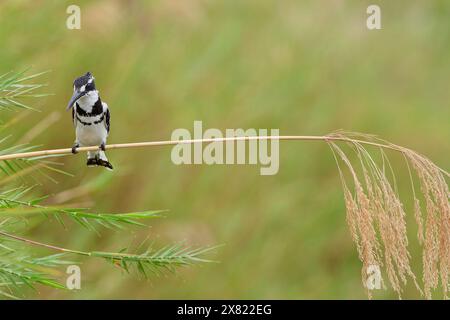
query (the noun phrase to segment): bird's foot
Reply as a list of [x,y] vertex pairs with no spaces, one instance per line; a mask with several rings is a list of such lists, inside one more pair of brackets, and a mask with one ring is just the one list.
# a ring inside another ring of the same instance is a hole
[[71,149],[71,151],[73,154],[77,154],[78,153],[77,148],[81,147],[78,145],[80,144],[74,144]]
[[98,160],[95,158],[90,158],[86,161],[88,162],[86,163],[88,167],[97,166],[98,164]]
[[97,161],[97,165],[105,167],[110,170],[113,170],[113,167],[110,162],[106,160],[98,159]]
[[101,143],[100,147],[99,145],[100,150],[105,151],[105,144],[103,141],[103,143]]

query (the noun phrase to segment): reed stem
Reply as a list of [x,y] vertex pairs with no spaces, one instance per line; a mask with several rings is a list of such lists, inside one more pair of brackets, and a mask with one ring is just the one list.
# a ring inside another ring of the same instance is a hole
[[[106,151],[107,150],[129,148],[133,148],[157,146],[166,146],[180,144],[209,143],[214,142],[239,141],[264,140],[289,140],[318,141],[341,141],[354,142],[391,149],[396,151],[403,152],[402,148],[394,145],[390,145],[373,142],[342,137],[326,136],[300,136],[284,135],[282,136],[254,136],[232,137],[218,138],[202,139],[180,140],[174,140],[139,142],[133,143],[111,144],[105,146]],[[41,156],[72,154],[72,148],[65,148],[63,149],[56,149],[44,150],[12,154],[0,155],[0,161],[24,158],[43,157]],[[93,151],[98,150],[99,146],[90,146],[88,147],[81,147],[76,150],[79,152]]]

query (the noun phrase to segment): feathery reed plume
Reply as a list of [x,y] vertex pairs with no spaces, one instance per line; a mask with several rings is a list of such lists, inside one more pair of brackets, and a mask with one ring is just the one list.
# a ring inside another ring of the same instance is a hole
[[[404,208],[396,190],[395,176],[386,155],[382,149],[388,148],[401,152],[406,160],[412,186],[414,205],[414,215],[418,228],[418,241],[423,247],[423,279],[425,297],[431,300],[432,290],[438,287],[440,278],[445,298],[448,298],[450,262],[450,208],[448,200],[449,192],[445,177],[450,175],[425,157],[412,150],[367,135],[338,132],[330,135],[328,142],[334,154],[341,177],[347,211],[347,220],[353,240],[356,245],[360,259],[363,263],[362,276],[364,286],[367,277],[366,272],[370,266],[384,266],[391,286],[401,298],[402,288],[410,277],[420,292],[422,291],[411,268]],[[359,160],[362,173],[362,181],[347,156],[333,140],[346,140],[355,151]],[[410,165],[414,168],[419,179],[422,193],[426,203],[426,217],[424,218],[420,208],[420,203],[415,191]],[[383,167],[378,166],[370,154],[363,146],[366,142],[378,145],[381,151],[383,162]],[[339,164],[339,159],[343,162],[350,172],[354,190],[354,195],[347,185],[345,176]],[[385,168],[386,160],[392,173],[393,183],[389,181]],[[371,293],[368,289],[367,294],[371,298]]]
[[[387,142],[370,135],[339,131],[325,136],[247,136],[220,138],[183,140],[154,141],[107,145],[105,149],[114,149],[216,142],[262,140],[285,140],[322,141],[327,142],[333,153],[341,179],[347,213],[347,221],[353,241],[355,242],[359,257],[362,262],[362,280],[370,299],[371,292],[366,283],[367,273],[370,267],[384,268],[391,286],[400,298],[409,277],[420,293],[431,299],[433,290],[442,285],[444,297],[448,299],[450,268],[450,208],[448,200],[449,192],[446,180],[450,175],[447,171],[437,166],[426,157],[410,149]],[[391,150],[401,153],[405,159],[411,181],[414,206],[414,216],[418,229],[418,241],[423,247],[423,289],[421,288],[411,267],[411,257],[408,247],[408,240],[404,206],[398,194],[394,171],[384,150]],[[21,158],[41,159],[49,156],[71,154],[71,148],[0,155],[0,161]],[[425,202],[425,213],[422,212],[419,198],[416,194],[412,166],[420,183],[420,189]],[[350,146],[358,160],[358,166],[352,163],[348,155],[338,143],[344,143]],[[381,154],[381,167],[366,148],[377,147]],[[79,148],[79,151],[97,150],[95,146]],[[345,176],[345,166],[350,174],[350,178]]]

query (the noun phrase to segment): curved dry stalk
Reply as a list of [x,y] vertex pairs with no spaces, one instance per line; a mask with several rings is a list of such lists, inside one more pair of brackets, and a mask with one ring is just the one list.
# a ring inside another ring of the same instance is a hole
[[[371,294],[366,282],[368,269],[372,266],[384,268],[390,284],[400,297],[409,277],[422,294],[422,290],[410,265],[411,257],[408,248],[407,228],[405,219],[406,213],[397,191],[395,173],[384,150],[393,150],[402,154],[406,162],[411,181],[414,206],[414,216],[418,229],[417,235],[419,242],[423,247],[423,291],[427,299],[432,297],[432,291],[441,285],[446,299],[450,288],[450,219],[449,190],[446,181],[450,174],[433,163],[426,157],[410,149],[390,143],[372,136],[357,133],[338,132],[323,136],[252,136],[183,140],[173,140],[118,144],[110,144],[105,147],[109,150],[116,149],[216,142],[262,140],[288,140],[321,141],[328,143],[334,155],[342,183],[347,214],[347,220],[352,238],[356,245],[359,257],[363,264],[362,279],[370,298]],[[22,158],[40,158],[49,156],[71,154],[71,148],[0,155],[0,161]],[[421,193],[425,201],[425,212],[421,211],[413,180],[413,169],[418,177]],[[356,154],[359,165],[352,164],[350,158],[336,142],[346,142]],[[381,151],[382,165],[378,164],[364,146],[375,147]],[[78,151],[93,151],[99,147],[80,147]],[[349,170],[350,178],[346,176],[340,162]],[[349,185],[349,181],[353,182],[353,193]],[[391,177],[386,172],[386,163]]]
[[[398,151],[402,151],[397,146],[393,145],[380,144],[375,142],[352,139],[347,137],[327,136],[297,136],[286,135],[282,136],[251,136],[233,137],[219,138],[201,139],[179,140],[154,141],[131,143],[115,144],[111,144],[104,146],[107,150],[127,148],[134,148],[158,146],[165,146],[181,144],[207,143],[214,142],[239,141],[264,140],[307,140],[326,141],[331,140],[340,141],[357,142],[369,145],[381,147]],[[56,155],[67,155],[72,153],[72,148],[65,148],[63,149],[56,149],[19,153],[3,155],[0,155],[0,161],[23,158],[29,158],[42,157]],[[80,152],[92,151],[99,150],[97,146],[76,148]]]
[[[323,136],[293,135],[271,136],[243,136],[220,138],[198,139],[176,140],[166,140],[116,144],[110,144],[105,146],[106,150],[129,148],[137,148],[157,146],[167,146],[181,144],[209,143],[214,142],[239,141],[266,140],[278,140],[317,141],[340,141],[354,143],[358,143],[366,145],[379,147],[392,150],[403,153],[411,150],[394,144],[381,142],[377,142],[352,138],[344,135],[338,135],[334,133],[329,135]],[[68,155],[72,154],[72,148],[62,148],[19,153],[0,155],[0,161],[24,158],[35,158],[58,155]],[[94,151],[99,149],[97,146],[90,146],[77,148],[78,152]],[[437,166],[435,167],[448,177],[450,177],[450,173]],[[364,137],[369,137],[369,135],[364,135]]]

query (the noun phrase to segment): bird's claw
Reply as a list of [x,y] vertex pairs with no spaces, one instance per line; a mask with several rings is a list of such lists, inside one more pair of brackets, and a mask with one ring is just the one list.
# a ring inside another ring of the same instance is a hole
[[105,151],[105,143],[103,143],[99,146],[100,150]]
[[74,147],[73,145],[71,149],[72,153],[73,154],[77,154],[78,153],[77,148],[80,146],[78,145],[74,145]]

